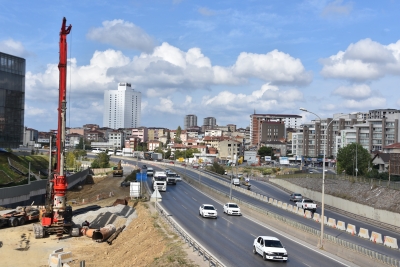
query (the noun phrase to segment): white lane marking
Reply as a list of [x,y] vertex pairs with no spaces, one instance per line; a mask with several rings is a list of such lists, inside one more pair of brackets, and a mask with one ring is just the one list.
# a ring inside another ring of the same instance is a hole
[[192,197],[192,199],[196,201],[197,203],[197,200],[196,199]]
[[181,206],[187,210],[187,208],[183,205]]
[[172,198],[176,200],[176,198],[174,197]]

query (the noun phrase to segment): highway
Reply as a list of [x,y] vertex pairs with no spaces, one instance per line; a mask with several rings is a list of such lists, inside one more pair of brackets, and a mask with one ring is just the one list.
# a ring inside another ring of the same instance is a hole
[[[325,233],[358,245],[368,249],[376,251],[396,259],[400,259],[399,251],[387,247],[382,245],[376,244],[368,240],[354,236],[339,230],[331,228],[325,225],[324,230]],[[310,219],[305,218],[259,200],[232,189],[232,196],[233,196],[260,208],[267,209],[273,212],[286,217],[315,229],[320,230],[320,224]],[[285,192],[267,183],[251,180],[252,191],[256,190],[257,192],[272,198],[288,203],[289,195]],[[325,216],[334,218],[342,221],[356,225],[358,230],[360,226],[368,229],[379,233],[400,239],[400,236],[396,233],[392,232],[358,221],[325,209]],[[201,174],[201,182],[211,187],[228,194],[230,190],[228,186],[225,186]],[[191,168],[175,168],[177,171],[195,180],[199,181],[199,173]],[[216,178],[223,179],[220,175],[211,175]]]
[[[265,225],[261,225],[244,216],[229,216],[223,213],[223,209],[222,204],[210,198],[184,182],[180,182],[175,186],[169,185],[166,192],[161,192],[162,200],[161,204],[166,211],[194,238],[215,256],[227,266],[281,266],[282,262],[263,261],[261,256],[252,254],[252,245],[255,238],[260,235],[269,235],[278,237],[286,248],[289,254],[289,259],[285,266],[348,266],[322,254],[313,246],[305,246],[293,240],[288,236],[282,235],[271,230]],[[201,204],[213,204],[218,210],[218,219],[204,218],[200,217],[198,209]],[[147,182],[151,185],[150,181]]]

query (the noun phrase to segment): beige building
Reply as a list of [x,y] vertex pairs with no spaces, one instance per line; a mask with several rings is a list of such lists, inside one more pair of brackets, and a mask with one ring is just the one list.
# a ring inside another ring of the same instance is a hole
[[219,158],[223,160],[231,160],[235,161],[240,154],[242,144],[239,142],[232,140],[228,139],[230,140],[224,140],[220,142],[219,142],[218,146]]

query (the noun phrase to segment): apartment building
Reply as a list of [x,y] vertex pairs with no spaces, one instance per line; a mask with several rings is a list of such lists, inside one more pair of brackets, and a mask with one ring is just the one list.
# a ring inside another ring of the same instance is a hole
[[193,114],[188,114],[190,115],[186,115],[184,119],[184,128],[185,130],[191,127],[197,126],[197,116]]

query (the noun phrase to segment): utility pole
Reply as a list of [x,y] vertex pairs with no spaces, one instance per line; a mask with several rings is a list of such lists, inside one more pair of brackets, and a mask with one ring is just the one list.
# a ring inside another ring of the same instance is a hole
[[233,161],[233,142],[231,145],[231,170],[230,186],[230,190],[229,199],[232,199],[232,187],[233,171],[233,165],[232,167]]

